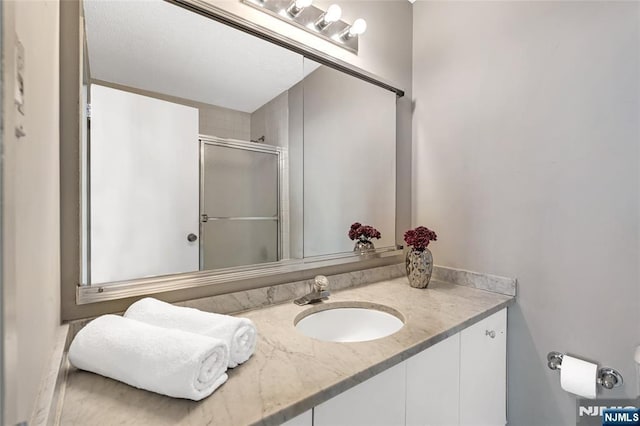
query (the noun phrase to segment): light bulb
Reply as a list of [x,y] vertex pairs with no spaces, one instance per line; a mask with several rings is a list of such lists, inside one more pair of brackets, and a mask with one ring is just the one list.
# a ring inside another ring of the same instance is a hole
[[338,35],[338,37],[345,41],[347,41],[365,32],[367,28],[367,24],[365,20],[359,17],[352,25],[346,28],[343,32]]
[[323,13],[314,24],[319,31],[323,31],[325,29],[334,22],[338,21],[340,18],[342,13],[341,8],[337,5],[333,4],[329,6],[326,12]]
[[295,0],[287,7],[286,11],[291,17],[295,17],[299,15],[302,11],[304,8],[309,7],[312,3],[313,0]]
[[331,4],[325,13],[324,17],[324,21],[327,23],[332,23],[338,21],[341,17],[342,12],[341,7],[335,4]]
[[349,29],[348,33],[350,37],[353,37],[362,34],[366,31],[367,27],[367,24],[365,20],[361,18],[357,18],[354,22]]

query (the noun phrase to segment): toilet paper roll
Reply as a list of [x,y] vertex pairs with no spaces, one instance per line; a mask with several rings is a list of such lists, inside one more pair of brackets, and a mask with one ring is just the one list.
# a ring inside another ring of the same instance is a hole
[[565,391],[587,398],[594,399],[596,396],[597,372],[598,366],[596,364],[566,355],[563,356],[560,373],[561,377],[561,386]]

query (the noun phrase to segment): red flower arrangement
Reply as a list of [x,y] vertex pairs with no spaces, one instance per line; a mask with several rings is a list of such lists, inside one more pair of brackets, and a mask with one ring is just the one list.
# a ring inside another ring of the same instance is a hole
[[406,231],[404,235],[404,240],[407,244],[411,246],[416,250],[421,251],[425,250],[431,241],[437,241],[437,236],[435,232],[423,226],[418,226],[417,228],[410,230]]
[[380,239],[381,235],[379,231],[373,227],[368,225],[363,225],[357,222],[352,224],[348,233],[349,239],[354,240],[359,239],[363,241],[369,241],[373,238]]

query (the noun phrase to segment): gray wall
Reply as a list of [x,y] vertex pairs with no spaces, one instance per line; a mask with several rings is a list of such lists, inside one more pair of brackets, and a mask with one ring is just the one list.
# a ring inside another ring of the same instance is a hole
[[285,91],[257,109],[250,115],[250,139],[255,140],[263,136],[265,137],[264,143],[285,148],[289,147],[289,98],[288,91]]
[[[4,68],[3,157],[2,202],[3,230],[3,305],[5,387],[2,397],[5,403],[4,422],[10,424],[30,420],[42,376],[51,356],[60,321],[59,165],[58,158],[59,137],[58,104],[59,99],[58,72],[59,1],[23,1],[19,2],[3,2],[3,16],[2,35]],[[25,51],[25,115],[18,114],[13,104],[14,82],[14,48],[16,36],[20,39]],[[15,138],[15,127],[22,125],[27,137]]]
[[381,238],[374,241],[376,248],[389,248],[395,245],[395,219],[396,215],[395,196],[396,141],[395,126],[396,95],[389,91],[328,67],[323,65],[304,78],[304,210],[304,257],[328,255],[353,251],[354,243],[347,238],[349,227],[355,222],[371,225],[380,230]]
[[558,373],[547,369],[545,356],[551,349],[574,354],[620,369],[626,381],[625,387],[606,396],[634,395],[637,387],[632,353],[640,340],[639,233],[640,4],[636,2],[417,2],[414,6],[414,223],[433,227],[440,239],[432,247],[437,264],[518,277],[518,304],[509,311],[508,358],[508,420],[513,425],[575,425],[575,399],[560,389]]
[[193,106],[199,108],[199,130],[201,134],[213,136],[243,140],[249,140],[250,136],[250,114],[244,112],[211,105],[198,104]]

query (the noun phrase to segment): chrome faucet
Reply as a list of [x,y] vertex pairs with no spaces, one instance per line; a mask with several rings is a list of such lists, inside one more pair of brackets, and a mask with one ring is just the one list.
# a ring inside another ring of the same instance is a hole
[[294,303],[301,306],[307,304],[319,302],[319,301],[328,299],[330,292],[328,288],[329,283],[327,277],[322,275],[319,275],[315,277],[313,285],[313,289],[310,293],[295,300],[294,299]]

